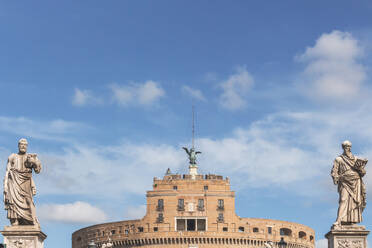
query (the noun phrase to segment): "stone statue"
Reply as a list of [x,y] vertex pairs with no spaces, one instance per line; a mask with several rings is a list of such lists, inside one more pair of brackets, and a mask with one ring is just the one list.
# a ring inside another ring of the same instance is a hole
[[346,140],[341,144],[344,151],[343,154],[339,156],[335,159],[331,174],[334,184],[338,185],[339,199],[339,206],[337,215],[337,219],[333,226],[335,228],[345,225],[350,225],[362,222],[362,213],[366,205],[366,195],[365,186],[363,182],[362,177],[366,174],[365,167],[368,161],[367,159],[358,158],[351,153],[351,142]]
[[10,221],[12,226],[23,225],[30,225],[39,226],[39,223],[36,217],[35,210],[35,206],[33,201],[33,197],[36,193],[36,188],[32,176],[32,169],[36,173],[40,173],[42,166],[36,154],[31,154],[27,153],[28,143],[26,139],[20,139],[18,144],[19,152],[16,154],[11,154],[8,159],[4,183],[4,205],[7,212],[7,217]]
[[189,161],[191,165],[196,165],[196,155],[202,153],[199,151],[195,151],[195,148],[191,148],[189,152],[188,148],[184,147],[182,148],[185,150],[189,157]]

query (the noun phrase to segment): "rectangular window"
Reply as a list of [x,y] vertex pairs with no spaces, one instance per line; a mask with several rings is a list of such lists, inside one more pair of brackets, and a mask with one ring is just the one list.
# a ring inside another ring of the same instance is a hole
[[218,202],[218,210],[224,210],[224,200],[223,199],[219,199]]
[[114,230],[112,230],[111,233],[113,235],[117,232]]
[[198,210],[200,211],[204,211],[204,199],[198,199]]
[[163,211],[164,209],[164,200],[162,199],[158,199],[157,211]]
[[155,233],[156,232],[158,231],[158,227],[154,227],[153,229]]
[[220,222],[224,222],[224,218],[223,213],[219,213],[218,216],[218,220],[216,221]]
[[158,223],[162,223],[164,219],[163,217],[163,213],[159,213],[157,220]]
[[208,186],[206,184],[204,187],[204,190],[208,190]]
[[197,231],[205,231],[206,229],[206,220],[204,219],[197,219]]
[[177,231],[185,231],[186,221],[185,219],[177,219]]
[[187,219],[187,231],[195,231],[196,229],[196,220],[194,219]]
[[177,186],[173,186],[173,189],[176,190],[179,188]]
[[206,219],[186,218],[188,219],[176,219],[176,230],[179,231],[206,231]]
[[143,232],[144,230],[144,228],[142,227],[138,227],[138,232]]
[[223,231],[226,232],[228,231],[228,227],[223,227]]
[[184,211],[184,199],[178,199],[178,206],[177,207],[179,211]]
[[268,234],[272,234],[272,227],[268,227]]

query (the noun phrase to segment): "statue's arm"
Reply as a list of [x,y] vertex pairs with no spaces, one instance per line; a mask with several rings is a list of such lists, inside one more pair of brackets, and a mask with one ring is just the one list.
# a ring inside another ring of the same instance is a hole
[[337,157],[334,162],[333,167],[331,173],[332,178],[335,185],[337,185],[339,181],[339,163],[337,159]]
[[11,154],[8,158],[6,169],[6,171],[4,179],[4,190],[3,194],[4,192],[3,198],[4,196],[4,203],[7,203],[8,201],[8,185],[9,175],[9,171],[11,167],[11,163],[13,158]]

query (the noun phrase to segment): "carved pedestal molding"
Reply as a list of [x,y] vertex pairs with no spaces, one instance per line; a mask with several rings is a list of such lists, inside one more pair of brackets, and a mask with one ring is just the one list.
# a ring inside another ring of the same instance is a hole
[[328,240],[328,248],[367,248],[367,246],[366,239],[369,233],[369,231],[364,229],[366,228],[363,226],[353,225],[349,225],[351,226],[345,226],[333,227],[325,236]]
[[32,226],[28,226],[22,225],[24,226],[5,226],[3,231],[0,231],[4,238],[4,243],[7,248],[44,248],[44,241],[47,237],[38,227]]

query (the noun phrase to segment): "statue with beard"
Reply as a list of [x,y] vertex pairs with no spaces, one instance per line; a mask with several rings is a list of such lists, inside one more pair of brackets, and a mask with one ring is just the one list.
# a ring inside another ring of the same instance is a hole
[[334,228],[341,227],[344,225],[350,225],[362,222],[362,213],[366,205],[366,193],[365,186],[362,179],[366,173],[365,166],[369,160],[365,159],[359,158],[351,153],[351,142],[346,140],[342,143],[343,153],[335,159],[331,174],[334,184],[338,185],[339,201],[339,206],[336,221],[333,226]]
[[32,176],[32,170],[36,173],[40,173],[42,166],[36,154],[31,154],[27,153],[28,143],[26,139],[20,139],[18,145],[19,150],[17,154],[11,154],[8,159],[4,183],[4,205],[7,212],[7,217],[10,221],[12,226],[23,225],[33,225],[39,227],[39,223],[36,217],[33,197],[36,193],[36,188]]

